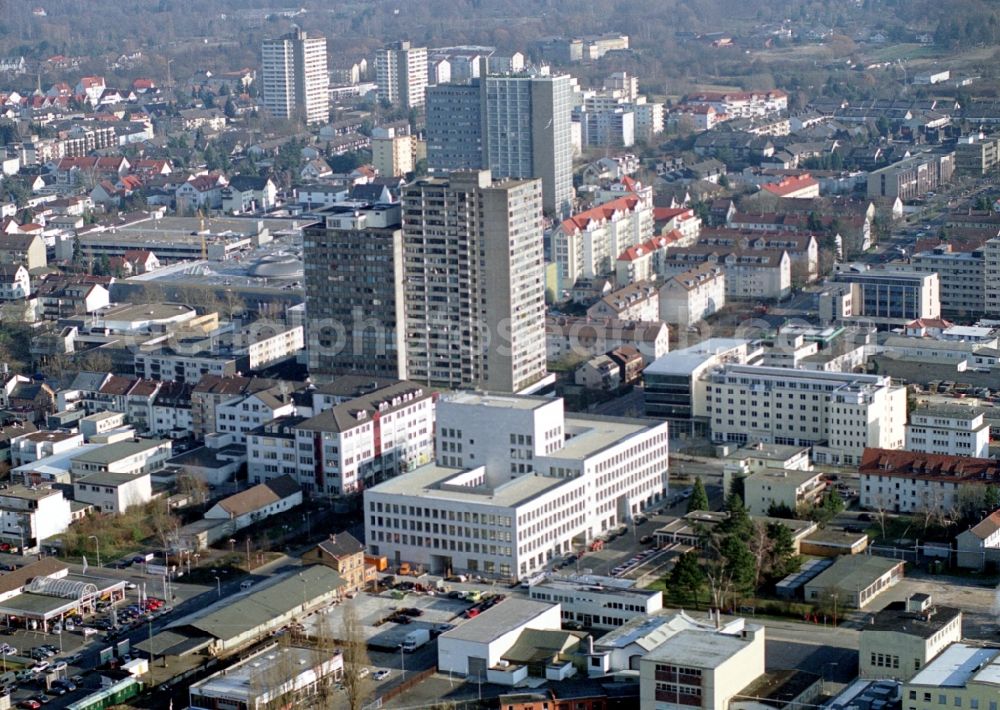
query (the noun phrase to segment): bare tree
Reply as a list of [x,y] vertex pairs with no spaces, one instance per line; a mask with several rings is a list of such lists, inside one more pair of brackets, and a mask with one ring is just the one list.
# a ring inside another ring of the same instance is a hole
[[753,587],[755,590],[760,587],[761,579],[771,557],[771,552],[773,548],[773,542],[765,525],[755,523],[748,543],[748,547],[754,559],[754,578]]
[[343,652],[344,670],[343,680],[350,710],[361,710],[371,689],[368,674],[362,675],[362,669],[367,669],[371,664],[367,651],[367,645],[362,626],[353,601],[348,601],[343,607],[342,617],[341,640]]
[[181,474],[177,479],[178,492],[188,497],[193,505],[201,505],[207,500],[209,489],[207,484],[201,479],[189,474]]

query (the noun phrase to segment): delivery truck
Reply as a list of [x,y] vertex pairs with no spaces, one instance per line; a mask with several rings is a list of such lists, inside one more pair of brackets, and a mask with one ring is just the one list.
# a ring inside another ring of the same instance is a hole
[[413,652],[430,641],[430,631],[426,627],[409,632],[405,637],[402,646],[403,651],[408,653]]

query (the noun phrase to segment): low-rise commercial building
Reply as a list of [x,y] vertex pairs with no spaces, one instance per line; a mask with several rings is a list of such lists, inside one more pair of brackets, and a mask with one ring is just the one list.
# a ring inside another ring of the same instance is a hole
[[683,630],[668,639],[641,658],[639,666],[640,678],[640,710],[675,710],[682,707],[691,706],[708,710],[726,710],[733,697],[764,673],[765,628],[754,624],[745,624],[743,629],[737,633],[726,633],[715,630]]
[[337,682],[342,678],[344,670],[343,655],[339,650],[330,654],[328,658],[318,656],[316,649],[294,646],[271,646],[223,670],[189,686],[189,709],[194,710],[213,710],[224,707],[234,710],[264,710],[279,702],[290,704],[309,703],[319,692],[321,684]]
[[1000,648],[959,643],[950,646],[904,685],[902,691],[902,707],[906,710],[934,710],[947,706],[954,708],[976,708],[980,710],[997,710],[1000,699]]
[[1000,509],[991,513],[974,526],[956,536],[956,561],[959,567],[970,569],[981,570],[989,563],[995,565],[1000,563]]
[[822,472],[809,470],[768,469],[751,474],[743,479],[745,501],[748,512],[754,515],[768,515],[773,507],[783,507],[794,512],[819,503],[826,489]]
[[124,473],[105,470],[81,476],[74,483],[74,499],[79,502],[89,503],[105,513],[121,514],[134,507],[145,505],[153,499],[150,473]]
[[904,562],[875,556],[861,555],[839,556],[832,566],[822,572],[804,585],[804,597],[807,602],[836,605],[838,609],[863,609],[879,594],[899,582],[903,576]]
[[265,482],[223,499],[217,503],[204,514],[205,519],[229,521],[233,533],[266,518],[294,508],[302,503],[302,490],[292,477],[283,476]]
[[149,473],[163,467],[172,454],[172,441],[149,439],[144,440],[120,442],[106,445],[77,454],[72,459],[72,473],[74,477],[82,477],[97,473],[118,473],[132,475]]
[[606,586],[597,580],[589,580],[585,577],[547,580],[531,586],[529,592],[530,599],[561,604],[563,622],[579,623],[584,628],[615,629],[635,618],[642,618],[662,610],[662,592],[637,588],[627,584]]
[[440,635],[437,640],[438,661],[437,666],[439,671],[486,680],[488,670],[498,665],[504,655],[514,646],[522,632],[529,629],[540,630],[561,630],[560,605],[531,600],[517,599],[507,599],[474,618],[464,622]]
[[962,612],[955,608],[935,606],[929,594],[912,594],[905,602],[894,602],[875,614],[871,621],[862,628],[859,639],[859,676],[866,678],[908,681],[920,672],[927,664],[952,643],[960,641],[962,637]]

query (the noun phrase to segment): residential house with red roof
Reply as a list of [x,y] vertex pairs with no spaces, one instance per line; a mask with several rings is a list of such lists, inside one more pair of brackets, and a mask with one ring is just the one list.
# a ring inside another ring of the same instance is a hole
[[988,488],[1000,485],[1000,462],[994,459],[918,452],[899,449],[865,448],[858,470],[861,507],[870,510],[900,513],[912,513],[928,510],[944,515],[961,508],[962,499],[974,499]]
[[691,207],[656,207],[653,212],[654,220],[654,228],[658,234],[666,236],[668,233],[676,231],[679,236],[677,246],[688,246],[696,242],[702,226],[702,221]]
[[573,215],[560,223],[551,233],[552,261],[557,265],[560,286],[560,290],[569,289],[580,278],[591,278],[609,275],[615,271],[617,256],[630,247],[646,242],[653,237],[653,205],[648,192],[624,192],[622,196]]
[[208,173],[195,176],[178,187],[175,192],[177,213],[194,212],[200,209],[221,209],[223,202],[223,188],[229,184],[226,177],[218,173]]
[[656,236],[645,242],[628,248],[619,255],[616,261],[616,283],[620,287],[641,281],[647,281],[656,279],[660,272],[660,268],[667,252],[668,247],[676,247],[680,241],[680,233],[675,231],[665,236]]
[[996,510],[988,515],[977,524],[956,536],[956,562],[959,567],[969,569],[982,570],[988,563],[995,567],[1000,563],[1000,510]]
[[92,105],[96,106],[99,102],[106,88],[106,83],[104,78],[99,76],[86,76],[82,77],[74,89],[74,94],[81,97]]
[[820,193],[818,181],[807,173],[797,176],[789,176],[777,182],[764,184],[760,189],[774,196],[793,199],[819,198]]

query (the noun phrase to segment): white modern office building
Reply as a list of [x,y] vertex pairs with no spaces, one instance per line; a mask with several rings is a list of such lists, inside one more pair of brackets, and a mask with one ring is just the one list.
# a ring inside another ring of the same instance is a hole
[[905,442],[906,402],[906,387],[892,385],[891,379],[885,376],[726,364],[705,373],[697,385],[701,395],[694,397],[695,417],[708,417],[713,441],[743,444],[758,442],[812,447],[814,460],[819,463],[850,465],[860,462],[865,447],[900,449]]
[[667,425],[617,418],[566,416],[561,399],[462,393],[438,402],[436,423],[437,461],[364,491],[365,531],[369,552],[439,573],[465,571],[511,579],[525,577],[623,523],[663,497],[667,486],[668,442]]

